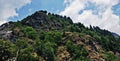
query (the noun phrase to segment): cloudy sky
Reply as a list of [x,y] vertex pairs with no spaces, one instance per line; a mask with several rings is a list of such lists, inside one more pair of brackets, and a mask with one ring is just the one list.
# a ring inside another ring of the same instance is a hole
[[36,11],[41,10],[48,10],[46,11],[62,15],[70,16],[72,18],[73,22],[80,22],[84,24],[86,25],[84,26],[88,26],[90,25],[95,26],[99,26],[100,28],[109,30],[109,31],[118,33],[120,36],[120,17],[119,19],[120,13],[120,0],[0,0],[0,25],[6,22],[11,21],[15,21],[20,20],[24,18],[29,15],[30,15]]

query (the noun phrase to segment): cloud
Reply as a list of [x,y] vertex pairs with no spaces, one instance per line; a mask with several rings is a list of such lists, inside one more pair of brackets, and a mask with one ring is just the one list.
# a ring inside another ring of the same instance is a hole
[[66,3],[70,3],[74,0],[64,0],[65,5]]
[[[68,7],[67,5],[66,7],[63,12],[62,10],[60,13],[60,15],[64,15],[69,16],[73,19],[73,22],[80,22],[84,24],[86,25],[84,26],[88,26],[90,25],[95,26],[99,26],[100,28],[109,30],[109,31],[118,33],[120,36],[120,28],[119,21],[120,23],[119,18],[120,17],[116,15],[112,13],[115,11],[113,9],[112,11],[112,7],[120,2],[118,1],[120,0],[72,0],[72,3],[71,0],[66,0],[66,4],[67,2],[70,3]],[[79,12],[83,11],[82,12],[82,13]]]
[[6,22],[7,22],[10,17],[18,16],[19,14],[15,11],[18,10],[27,4],[28,4],[32,1],[30,0],[0,0],[0,25]]

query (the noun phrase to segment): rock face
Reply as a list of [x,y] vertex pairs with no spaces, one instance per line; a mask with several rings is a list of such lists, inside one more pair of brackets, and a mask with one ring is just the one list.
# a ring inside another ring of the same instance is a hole
[[5,39],[10,38],[10,37],[12,33],[12,31],[8,31],[2,30],[4,31],[0,31],[0,35],[2,35],[0,38],[4,38]]
[[[65,18],[61,16],[53,14],[47,14],[46,12],[42,11],[38,11],[36,12],[30,16],[29,16],[26,18],[22,20],[22,24],[25,25],[32,26],[34,28],[49,29],[53,27],[55,29],[59,29],[64,28],[64,27],[73,23],[71,19],[68,17],[69,18],[65,17]],[[62,23],[68,23],[66,25]]]
[[32,26],[37,28],[43,24],[41,23],[48,24],[47,21],[48,23],[48,21],[46,17],[46,14],[42,12],[37,12],[33,14],[34,15],[29,16],[26,18],[22,20],[22,24]]
[[71,60],[70,55],[70,54],[64,46],[60,46],[59,48],[58,46],[57,55],[57,60],[55,61],[70,61]]

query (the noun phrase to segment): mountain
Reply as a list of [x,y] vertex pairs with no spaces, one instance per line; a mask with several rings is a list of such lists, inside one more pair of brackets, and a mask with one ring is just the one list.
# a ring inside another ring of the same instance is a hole
[[120,38],[118,35],[117,37],[111,32],[107,30],[101,29],[99,27],[91,26],[89,28],[84,26],[82,23],[73,23],[70,17],[62,16],[56,14],[50,13],[49,13],[46,11],[40,10],[42,11],[38,11],[31,15],[27,17],[20,21],[14,22],[9,22],[4,24],[0,26],[0,60],[3,61],[45,61],[120,61]]
[[114,33],[112,33],[114,37],[119,38],[120,38],[120,36],[118,34]]

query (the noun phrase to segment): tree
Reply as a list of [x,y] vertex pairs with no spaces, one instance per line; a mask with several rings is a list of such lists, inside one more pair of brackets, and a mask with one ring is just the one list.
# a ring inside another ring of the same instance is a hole
[[54,61],[55,59],[55,52],[56,44],[48,41],[46,42],[41,41],[37,41],[35,47],[36,50],[39,56],[41,56],[47,61]]
[[39,57],[35,57],[33,54],[33,50],[34,52],[33,48],[29,47],[26,48],[21,50],[19,55],[17,61],[39,61]]
[[1,61],[5,61],[14,57],[15,57],[17,49],[17,47],[15,46],[16,45],[11,42],[10,41],[0,40],[0,59]]
[[84,46],[79,45],[75,45],[73,42],[69,41],[67,41],[66,45],[68,49],[68,50],[72,55],[73,53],[73,57],[72,60],[75,61],[73,60],[77,61],[75,60],[82,60],[80,61],[84,60],[88,60],[87,61],[90,59],[86,58],[88,55],[87,51],[82,47]]
[[90,30],[93,30],[93,28],[90,24]]
[[55,61],[55,57],[54,48],[52,47],[50,42],[46,42],[44,45],[44,49],[43,47],[42,52],[44,54],[42,54],[44,58],[48,61]]
[[67,21],[68,20],[70,24],[73,24],[73,22],[71,18],[69,17],[67,17]]
[[120,58],[115,56],[114,54],[110,52],[107,52],[105,53],[106,57],[105,56],[106,61],[119,61],[120,59]]
[[48,32],[45,37],[45,41],[48,41],[58,43],[62,40],[62,34],[59,32],[54,32],[50,31],[52,32]]
[[28,47],[28,45],[27,41],[18,39],[16,43],[16,44],[19,49],[23,49]]
[[28,26],[24,28],[23,31],[27,37],[32,39],[36,39],[37,35],[35,29],[31,27]]
[[46,14],[47,14],[47,13],[46,9],[45,11],[43,10],[38,11]]

